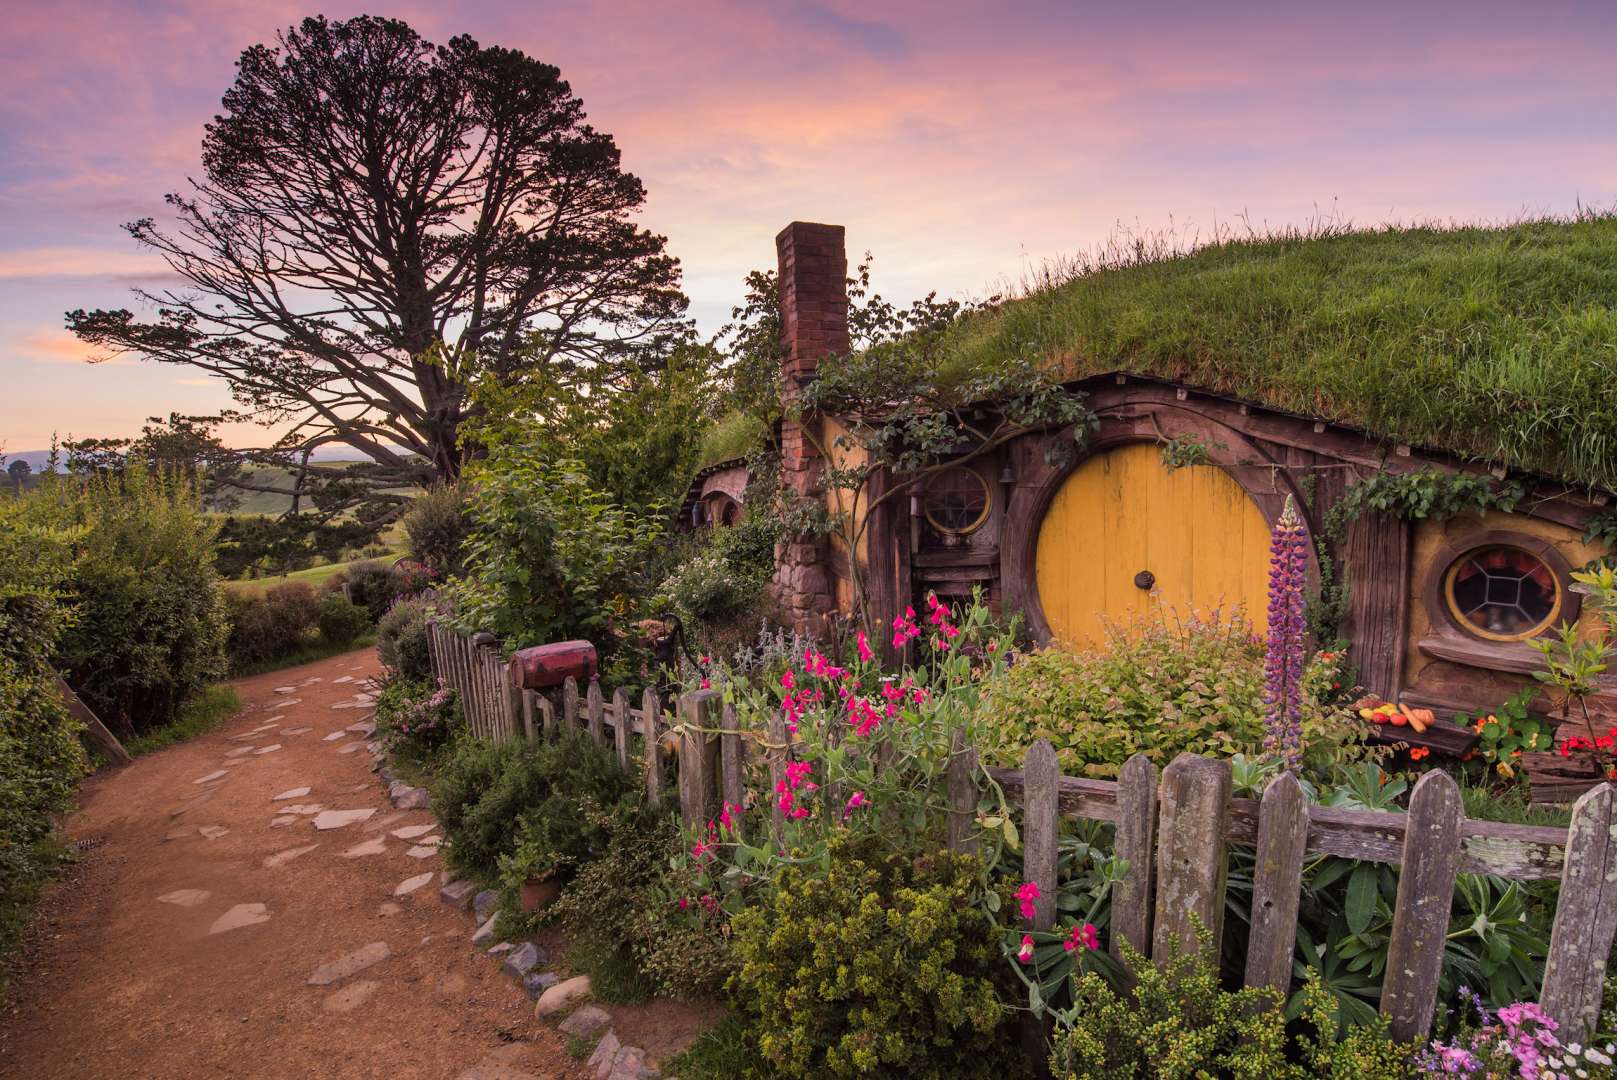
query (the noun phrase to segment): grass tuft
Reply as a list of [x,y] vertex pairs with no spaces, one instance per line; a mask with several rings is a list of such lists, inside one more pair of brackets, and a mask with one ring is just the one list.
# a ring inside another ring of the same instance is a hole
[[733,1015],[728,1015],[715,1026],[706,1031],[686,1050],[664,1061],[661,1071],[666,1075],[676,1075],[685,1080],[774,1080],[779,1074],[759,1057],[749,1044],[747,1024]]
[[124,743],[125,749],[133,756],[141,756],[209,732],[240,711],[241,703],[234,688],[224,684],[216,684],[205,688],[183,704],[174,722],[143,733]]

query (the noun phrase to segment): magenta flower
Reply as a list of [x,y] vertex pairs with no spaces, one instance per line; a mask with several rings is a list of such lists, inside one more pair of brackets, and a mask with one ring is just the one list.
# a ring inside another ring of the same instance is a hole
[[1035,901],[1041,897],[1040,889],[1036,882],[1029,881],[1021,885],[1015,894],[1020,904],[1020,910],[1023,918],[1029,920],[1033,919],[1035,914]]
[[864,791],[856,791],[847,801],[843,816],[845,821],[854,811],[867,803],[867,797]]
[[863,663],[868,663],[873,659],[874,655],[868,644],[866,635],[862,629],[856,636],[856,642],[859,659]]
[[1020,963],[1024,965],[1028,964],[1032,960],[1034,953],[1034,944],[1031,935],[1024,935],[1021,942],[1021,946],[1017,954],[1017,958]]
[[1095,926],[1091,923],[1085,923],[1080,925],[1075,924],[1071,929],[1067,938],[1062,944],[1066,952],[1071,953],[1078,949],[1093,951],[1098,948],[1098,935]]

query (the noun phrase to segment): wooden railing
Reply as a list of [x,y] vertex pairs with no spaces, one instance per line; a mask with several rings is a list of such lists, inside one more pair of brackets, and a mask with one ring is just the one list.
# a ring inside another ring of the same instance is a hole
[[[1030,929],[1054,926],[1060,820],[1064,816],[1113,823],[1115,851],[1130,867],[1113,887],[1110,949],[1120,955],[1123,941],[1153,959],[1196,945],[1198,925],[1218,936],[1224,917],[1228,846],[1256,849],[1245,983],[1285,993],[1290,987],[1304,859],[1309,853],[1401,865],[1381,1005],[1400,1041],[1424,1037],[1434,1014],[1456,879],[1460,872],[1562,882],[1540,1000],[1567,1040],[1587,1038],[1598,1017],[1607,958],[1617,931],[1617,795],[1604,783],[1577,800],[1569,830],[1468,820],[1454,779],[1437,769],[1415,784],[1407,814],[1310,806],[1298,781],[1288,773],[1271,780],[1260,800],[1232,797],[1230,762],[1183,754],[1159,772],[1143,754],[1129,758],[1116,782],[1062,776],[1054,749],[1042,739],[1029,749],[1022,769],[978,768],[976,752],[957,731],[946,776],[949,846],[974,851],[980,775],[987,775],[1022,812],[1023,878],[1040,886]],[[682,697],[678,720],[667,717],[649,688],[637,710],[620,688],[607,703],[593,681],[582,697],[572,678],[563,683],[559,709],[544,695],[514,688],[489,636],[464,637],[434,625],[429,632],[434,671],[459,693],[471,730],[490,739],[544,738],[559,730],[587,729],[599,745],[613,744],[621,767],[642,772],[648,799],[662,799],[665,753],[677,749],[678,802],[688,827],[712,820],[724,803],[744,806],[747,759],[757,754],[774,790],[795,750],[777,712],[765,732],[744,731],[715,690]],[[775,831],[782,827],[781,809],[765,793]]]

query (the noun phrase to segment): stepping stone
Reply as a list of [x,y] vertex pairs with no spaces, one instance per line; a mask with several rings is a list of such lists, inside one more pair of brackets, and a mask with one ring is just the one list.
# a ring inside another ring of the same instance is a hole
[[639,1048],[626,1046],[620,1049],[613,1063],[610,1073],[606,1074],[605,1080],[639,1080],[643,1077],[657,1075],[652,1071],[647,1069],[645,1051]]
[[386,849],[385,839],[378,837],[350,848],[341,853],[343,858],[355,858],[381,854],[385,853]]
[[294,705],[301,704],[301,699],[294,698],[286,700],[280,703],[282,707],[289,707]]
[[198,785],[210,783],[226,776],[228,771],[221,769],[206,775],[193,781],[193,783]]
[[364,722],[348,726],[345,730],[354,733],[368,736],[374,732],[374,724]]
[[187,839],[198,835],[198,829],[193,826],[186,826],[172,829],[163,836],[163,843],[172,842]]
[[253,752],[255,756],[267,754],[282,750],[282,744],[273,744],[265,747],[255,749]]
[[317,843],[283,850],[264,859],[262,864],[265,869],[273,869],[281,866],[297,858],[314,850],[321,845]]
[[536,1016],[545,1017],[560,1013],[588,998],[591,992],[591,981],[588,975],[581,975],[566,980],[551,987],[540,996],[535,1008]]
[[312,788],[305,786],[287,790],[273,797],[271,802],[277,802],[297,798],[301,798],[310,794]]
[[475,932],[470,942],[476,947],[487,947],[494,943],[494,937],[498,920],[498,913],[496,910]]
[[390,789],[390,797],[395,808],[403,810],[418,809],[429,809],[431,804],[430,794],[426,789],[395,783]]
[[477,893],[473,899],[472,910],[475,919],[481,922],[494,912],[499,902],[499,894],[496,890],[486,889]]
[[400,905],[389,901],[380,904],[378,910],[378,917],[391,917],[400,914],[403,909]]
[[503,962],[501,970],[507,975],[520,981],[543,960],[543,956],[537,944],[531,941],[523,943],[512,951]]
[[610,1074],[622,1049],[621,1043],[615,1032],[609,1031],[600,1040],[586,1063],[588,1067],[596,1070],[598,1076],[606,1076]]
[[212,935],[221,933],[269,921],[270,916],[264,903],[245,903],[234,906],[214,921],[208,933]]
[[498,958],[514,950],[515,946],[509,942],[502,942],[492,946],[487,950],[487,954],[491,957]]
[[227,752],[226,758],[238,758],[255,752],[256,748],[252,746],[246,746]]
[[301,681],[300,685],[307,685],[324,681],[323,677],[317,676],[311,676]]
[[366,969],[389,958],[391,954],[386,942],[373,942],[355,951],[323,965],[316,969],[307,980],[307,984],[320,986],[332,984]]
[[363,782],[338,790],[342,794],[356,794],[372,790],[373,786],[370,782]]
[[431,857],[437,854],[438,850],[436,846],[421,846],[417,845],[407,849],[406,854],[412,858],[423,859]]
[[364,743],[360,742],[354,742],[338,748],[336,753],[343,754],[350,754],[356,752],[364,747]]
[[331,733],[324,737],[322,741],[330,742],[342,739],[347,737],[347,732],[340,730]]
[[553,971],[532,971],[522,979],[523,988],[530,1000],[536,1000],[547,990],[560,981]]
[[584,1005],[575,1011],[558,1026],[563,1033],[584,1038],[589,1038],[610,1027],[612,1019],[609,1013],[594,1005]]
[[362,809],[322,811],[313,818],[313,825],[317,830],[324,831],[343,827],[367,820],[376,812],[373,808]]
[[283,686],[281,687],[276,687],[273,692],[279,694],[290,694],[296,692],[296,686]]
[[440,899],[445,903],[458,910],[465,911],[469,909],[474,894],[477,890],[476,884],[472,881],[462,880],[455,880],[443,885],[439,890]]
[[426,824],[408,826],[393,830],[389,835],[402,840],[409,840],[431,832],[436,828],[436,824]]
[[311,727],[300,727],[298,728],[288,729],[283,732],[284,735],[289,736],[294,736],[303,734],[313,730]]
[[189,802],[197,800],[191,805],[198,806],[212,798],[217,789],[209,787],[203,790],[187,793],[183,793],[177,797],[183,802]]
[[208,899],[212,894],[205,890],[195,889],[181,889],[159,896],[157,901],[184,907],[197,907]]
[[289,826],[298,820],[297,815],[284,815],[273,818],[270,824],[272,828],[281,828]]
[[390,812],[367,823],[364,829],[366,833],[382,831],[405,819],[408,815],[401,812]]
[[434,874],[430,872],[413,876],[406,879],[395,888],[392,895],[398,897],[407,895],[430,883]]
[[309,816],[317,814],[326,808],[321,804],[314,804],[294,804],[279,809],[276,813],[294,815]]
[[273,725],[285,719],[284,715],[278,715],[269,718],[265,723]]
[[228,834],[229,829],[221,826],[206,826],[198,829],[198,832],[204,837],[208,839],[216,839]]
[[360,980],[339,989],[326,997],[322,1004],[324,1011],[335,1013],[347,1013],[358,1007],[368,1000],[380,986],[380,982],[369,980]]
[[353,676],[347,675],[333,679],[333,684],[343,684],[355,681],[354,680]]

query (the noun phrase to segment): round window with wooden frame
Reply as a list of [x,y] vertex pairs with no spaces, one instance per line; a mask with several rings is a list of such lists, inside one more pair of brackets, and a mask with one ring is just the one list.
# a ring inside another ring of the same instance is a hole
[[1451,563],[1444,577],[1443,593],[1448,612],[1462,630],[1480,638],[1496,641],[1520,641],[1535,637],[1554,625],[1563,607],[1563,587],[1558,575],[1541,557],[1521,548],[1498,543],[1468,551]]
[[988,483],[973,469],[956,466],[942,471],[927,481],[922,507],[925,518],[940,533],[953,536],[963,536],[975,531],[987,521],[992,505],[992,496]]

